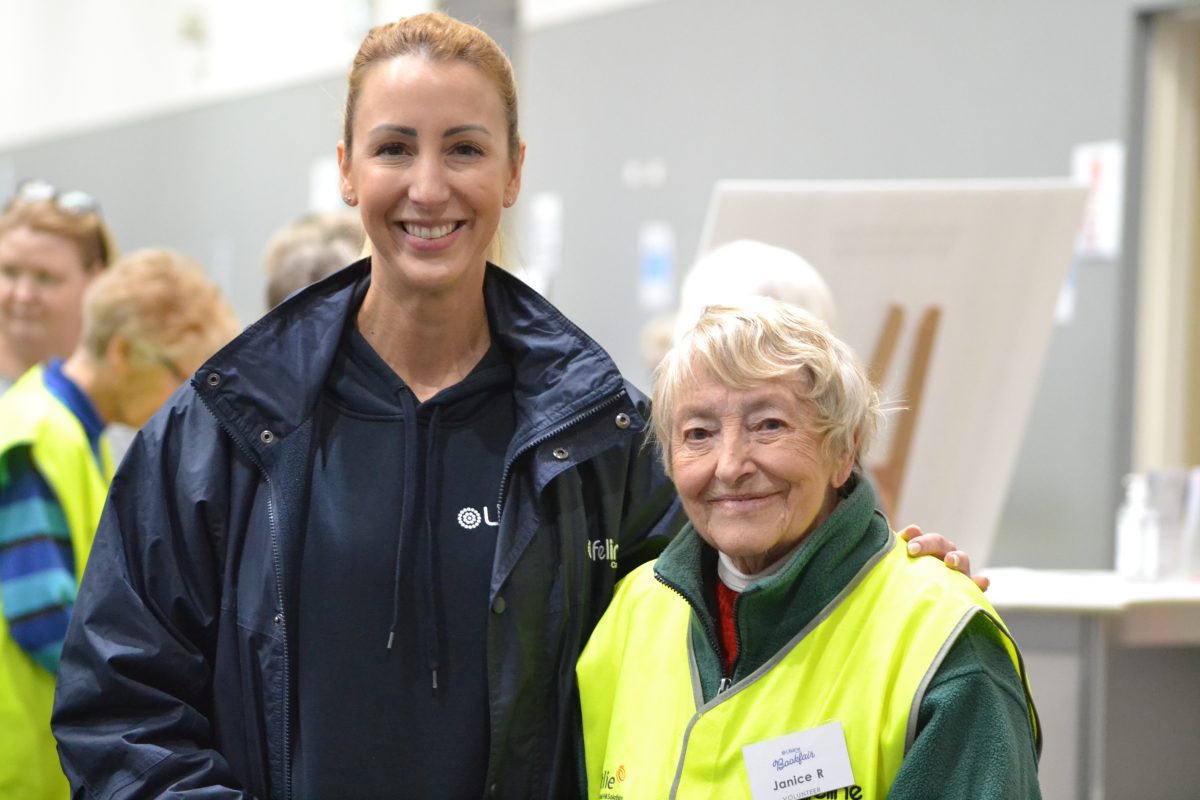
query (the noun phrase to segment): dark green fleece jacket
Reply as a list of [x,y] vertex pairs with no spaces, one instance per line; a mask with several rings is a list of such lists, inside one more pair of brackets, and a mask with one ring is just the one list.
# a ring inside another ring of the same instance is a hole
[[[843,498],[829,519],[810,534],[781,571],[752,584],[739,596],[734,609],[738,653],[732,676],[725,676],[716,613],[717,554],[688,524],[665,550],[654,566],[657,577],[684,597],[693,608],[693,646],[705,701],[716,695],[723,676],[737,682],[761,667],[826,608],[872,556],[889,545],[889,523],[875,509],[875,496],[868,482],[855,474],[844,489]],[[916,737],[887,796],[892,800],[1027,800],[1041,797],[1036,774],[1039,748],[1031,729],[1022,684],[993,623],[978,614],[961,632],[934,676],[921,703]]]

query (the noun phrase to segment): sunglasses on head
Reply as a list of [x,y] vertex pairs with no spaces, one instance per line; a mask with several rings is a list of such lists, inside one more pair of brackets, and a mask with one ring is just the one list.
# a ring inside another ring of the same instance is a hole
[[40,179],[30,179],[20,183],[8,205],[9,208],[18,203],[30,204],[52,202],[61,211],[77,216],[85,216],[89,214],[99,214],[99,203],[89,194],[81,190],[73,190],[61,191],[47,181]]

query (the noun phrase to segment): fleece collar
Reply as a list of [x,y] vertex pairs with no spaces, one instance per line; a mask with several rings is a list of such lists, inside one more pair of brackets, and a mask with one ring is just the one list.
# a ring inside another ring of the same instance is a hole
[[[872,556],[888,546],[890,526],[875,509],[875,495],[868,481],[855,473],[849,491],[827,520],[802,541],[786,565],[778,572],[751,583],[739,597],[734,611],[739,651],[732,678],[738,681],[766,662],[834,600]],[[706,689],[711,678],[714,687],[722,675],[715,595],[717,554],[689,523],[664,551],[654,566],[657,578],[679,592],[691,604],[706,641],[697,641],[697,661]]]

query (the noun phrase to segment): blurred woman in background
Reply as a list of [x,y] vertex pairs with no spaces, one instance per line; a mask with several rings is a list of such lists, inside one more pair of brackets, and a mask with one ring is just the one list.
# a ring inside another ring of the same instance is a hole
[[344,267],[359,258],[363,251],[364,233],[356,215],[352,213],[321,212],[304,215],[288,224],[274,234],[267,245],[264,260],[268,281],[266,295],[267,307],[271,309],[296,291]]
[[80,335],[82,298],[87,286],[116,256],[112,237],[100,216],[98,206],[92,197],[81,191],[59,192],[45,181],[24,182],[0,216],[0,394],[26,370],[53,357],[64,358],[74,351]]

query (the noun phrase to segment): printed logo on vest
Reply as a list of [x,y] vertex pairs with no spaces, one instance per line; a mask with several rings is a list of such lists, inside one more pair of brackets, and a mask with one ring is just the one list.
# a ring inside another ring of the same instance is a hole
[[480,510],[470,507],[465,507],[458,512],[457,517],[457,521],[460,526],[467,530],[472,530],[478,527],[481,523],[491,527],[496,527],[500,524],[498,520],[492,520],[489,516],[489,508],[485,506]]
[[590,561],[609,561],[612,568],[617,570],[617,552],[620,546],[610,538],[603,540],[594,540],[585,542],[586,554]]
[[620,786],[626,779],[626,770],[624,765],[619,765],[615,771],[610,768],[606,768],[602,770],[599,782],[599,800],[623,800],[625,795]]

